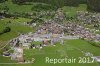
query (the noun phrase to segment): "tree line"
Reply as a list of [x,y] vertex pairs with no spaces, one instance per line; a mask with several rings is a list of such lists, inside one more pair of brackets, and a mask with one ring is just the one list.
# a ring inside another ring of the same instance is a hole
[[1,32],[0,30],[0,35],[2,35],[3,34],[11,31],[11,28],[9,27],[5,27]]
[[[94,10],[92,11],[100,12],[100,0],[12,0],[13,3],[18,4],[25,4],[27,2],[37,2],[50,4],[58,8],[64,6],[77,6],[82,3],[88,4],[87,5],[89,10]],[[4,2],[8,0],[0,0],[0,2]]]
[[87,5],[89,10],[94,10],[92,11],[100,12],[100,0],[11,0],[15,3],[20,4],[27,2],[40,2],[50,4],[57,7],[58,8],[64,6],[77,6],[82,3],[88,4]]
[[87,0],[88,9],[90,9],[96,12],[100,12],[100,0]]

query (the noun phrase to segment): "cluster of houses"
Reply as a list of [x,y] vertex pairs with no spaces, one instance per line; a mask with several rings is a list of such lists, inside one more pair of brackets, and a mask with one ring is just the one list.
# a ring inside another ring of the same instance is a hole
[[99,13],[94,13],[81,11],[78,11],[77,14],[77,16],[76,16],[78,20],[87,24],[95,23],[99,23],[98,22],[100,23],[100,15]]
[[87,40],[91,40],[97,42],[99,42],[100,40],[100,35],[98,34],[93,33],[89,28],[86,28],[80,25],[73,23],[68,23],[65,25],[68,32],[72,35],[77,35],[81,37],[79,38],[83,38]]
[[[53,23],[47,22],[45,23],[39,27],[39,29],[34,33],[31,32],[27,34],[20,34],[20,36],[17,36],[19,37],[13,39],[10,43],[13,48],[14,48],[14,52],[11,56],[12,61],[13,60],[16,60],[20,62],[24,61],[23,56],[23,49],[38,48],[42,48],[43,46],[47,46],[49,44],[50,45],[54,45],[55,43],[56,42],[60,40],[62,38],[60,38],[62,35],[63,30],[59,27],[61,26],[58,26],[58,24],[51,22]],[[37,46],[36,44],[32,44],[32,42],[40,42],[42,43]],[[62,42],[63,44],[63,39]]]

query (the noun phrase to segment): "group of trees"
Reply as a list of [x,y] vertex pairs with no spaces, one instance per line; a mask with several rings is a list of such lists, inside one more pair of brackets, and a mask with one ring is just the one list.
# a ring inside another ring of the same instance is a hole
[[90,9],[97,12],[100,12],[100,0],[87,0],[88,9]]
[[49,10],[55,10],[55,7],[51,5],[45,4],[40,4],[42,3],[35,5],[34,5],[31,10],[35,11],[39,11],[38,12],[42,10],[46,11]]
[[1,32],[0,30],[0,35],[2,35],[3,34],[11,31],[11,28],[9,27],[5,27]]
[[77,6],[81,3],[84,3],[88,5],[88,9],[94,10],[95,11],[99,11],[100,13],[100,0],[12,0],[13,2],[18,4],[22,4],[26,2],[40,2],[50,4],[57,7],[68,6]]
[[[40,2],[50,4],[57,7],[68,6],[77,6],[81,3],[84,3],[88,5],[88,9],[94,10],[95,11],[99,11],[100,13],[100,0],[12,0],[13,3],[18,4],[25,4],[27,2]],[[0,3],[7,1],[8,0],[0,0]]]
[[23,3],[28,2],[28,0],[12,0],[13,3],[18,4],[25,4]]
[[2,3],[8,0],[0,0],[0,3]]
[[20,4],[24,4],[26,2],[37,2],[50,4],[55,6],[60,7],[67,5],[73,6],[77,6],[78,4],[81,0],[12,0],[13,3]]

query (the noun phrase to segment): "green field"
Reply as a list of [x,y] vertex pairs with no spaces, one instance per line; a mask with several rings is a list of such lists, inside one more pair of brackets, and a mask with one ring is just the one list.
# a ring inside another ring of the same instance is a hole
[[[31,60],[31,58],[35,58],[35,59],[34,63],[30,64],[8,64],[8,66],[14,66],[12,65],[19,66],[38,66],[42,65],[43,66],[44,65],[49,66],[53,65],[51,66],[57,66],[55,65],[60,66],[62,65],[63,66],[69,65],[67,66],[98,66],[99,63],[93,62],[95,63],[78,63],[78,59],[77,61],[76,63],[70,63],[72,64],[68,63],[54,64],[50,63],[52,64],[48,63],[45,63],[45,59],[46,57],[55,58],[63,58],[67,56],[70,58],[72,58],[73,57],[79,59],[77,58],[80,57],[86,57],[84,53],[80,52],[82,51],[85,52],[89,52],[93,54],[95,56],[99,56],[100,55],[99,50],[100,52],[100,48],[92,46],[92,45],[83,40],[65,40],[65,41],[64,45],[59,45],[61,44],[57,43],[56,46],[53,46],[43,47],[43,49],[39,50],[41,49],[32,49],[26,50],[28,49],[24,50],[24,58],[28,60]],[[1,60],[0,61],[0,62],[4,63],[2,62],[8,62],[8,59],[6,58],[1,57],[0,59],[3,59]],[[6,66],[6,64],[1,65],[3,64],[0,65],[1,66]],[[9,61],[10,63],[10,60]]]
[[67,17],[75,17],[75,16],[78,10],[79,11],[87,11],[87,5],[85,4],[81,4],[77,7],[65,6],[62,8],[65,13]]
[[6,5],[9,9],[9,11],[7,12],[12,13],[18,12],[19,13],[32,12],[31,9],[33,5],[27,5],[29,6],[25,5],[22,5],[22,6],[15,4],[12,3],[11,0],[9,0],[4,3],[0,3],[0,10],[2,10]]
[[[23,25],[24,23],[22,22],[28,22],[32,20],[30,19],[25,18],[21,18],[15,19],[6,18],[2,20],[0,20],[0,31],[1,31],[5,28],[3,27],[9,26],[11,29],[11,31],[2,35],[0,35],[0,40],[5,40],[3,41],[9,40],[13,38],[18,36],[19,33],[26,33],[34,31],[33,30],[31,27]],[[10,20],[11,23],[9,23]]]

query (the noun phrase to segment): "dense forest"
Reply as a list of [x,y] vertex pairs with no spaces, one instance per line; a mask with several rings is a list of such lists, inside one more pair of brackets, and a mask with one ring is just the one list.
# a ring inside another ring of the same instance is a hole
[[100,0],[87,0],[88,9],[90,9],[96,11],[96,12],[100,12]]
[[[87,4],[88,8],[88,10],[92,10],[98,12],[100,12],[100,0],[12,0],[12,2],[16,4],[21,4],[19,5],[24,4],[27,2],[40,2],[48,4],[52,4],[50,5],[57,7],[58,8],[64,6],[77,6],[82,3],[83,3]],[[0,2],[4,2],[8,0],[6,0],[0,0]]]

